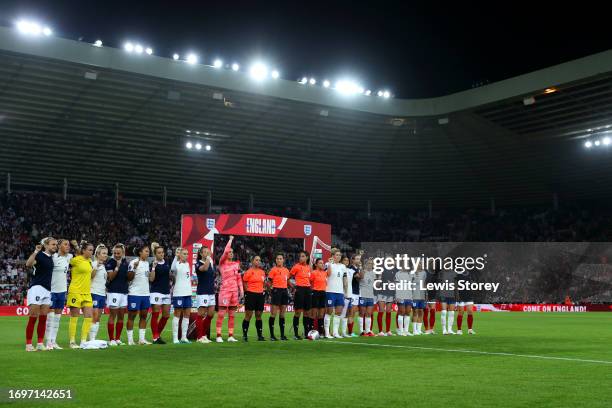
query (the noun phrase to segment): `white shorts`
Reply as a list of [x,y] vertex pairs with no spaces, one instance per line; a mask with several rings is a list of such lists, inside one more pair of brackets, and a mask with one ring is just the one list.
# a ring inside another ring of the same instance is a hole
[[456,305],[460,307],[464,307],[470,305],[474,305],[474,302],[472,301],[469,301],[465,302],[457,302],[457,304]]
[[51,298],[51,292],[42,286],[40,285],[36,285],[27,290],[27,305],[52,305]]
[[169,294],[163,294],[155,292],[154,292],[150,294],[150,304],[153,305],[170,305],[171,303],[171,298]]
[[214,306],[216,305],[215,296],[216,295],[197,295],[196,298],[197,307],[207,307]]
[[359,300],[360,296],[355,294],[351,294],[352,303],[351,306],[354,307],[358,307],[359,305]]
[[127,306],[127,294],[119,293],[108,293],[107,296],[107,307],[112,308],[110,309],[122,308],[126,308]]

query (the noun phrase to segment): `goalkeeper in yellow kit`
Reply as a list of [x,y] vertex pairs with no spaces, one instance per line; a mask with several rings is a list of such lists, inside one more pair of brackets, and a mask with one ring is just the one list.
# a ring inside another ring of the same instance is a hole
[[[88,335],[92,322],[92,318],[93,306],[91,294],[92,258],[94,249],[93,244],[83,241],[77,246],[75,241],[73,244],[77,249],[77,256],[73,257],[70,262],[71,267],[71,280],[67,295],[67,304],[70,309],[70,320],[69,327],[70,347],[74,349],[82,348],[86,344]],[[84,319],[81,331],[81,345],[78,345],[75,340],[80,311],[83,312]]]

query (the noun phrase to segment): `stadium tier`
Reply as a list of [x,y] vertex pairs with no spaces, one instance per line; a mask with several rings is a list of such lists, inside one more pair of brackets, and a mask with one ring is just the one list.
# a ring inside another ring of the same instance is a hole
[[[161,194],[165,187],[169,196],[206,200],[208,190],[221,202],[245,200],[252,194],[256,202],[269,205],[303,205],[309,198],[314,206],[352,209],[365,207],[368,199],[375,208],[410,208],[427,206],[486,206],[494,198],[499,205],[549,203],[554,196],[585,199],[609,197],[612,191],[604,176],[610,172],[611,163],[595,152],[585,152],[582,145],[589,136],[610,125],[612,50],[514,78],[439,98],[412,100],[346,95],[320,87],[309,87],[287,80],[253,81],[247,74],[153,56],[133,56],[121,50],[53,37],[36,42],[8,28],[0,28],[0,108],[2,112],[0,172],[10,173],[12,185],[55,187],[60,192],[66,178],[70,189],[114,191],[117,182],[122,193]],[[202,145],[202,150],[184,148],[187,142]],[[79,161],[87,159],[87,170],[83,170]],[[37,156],[37,166],[29,162],[31,156]]]

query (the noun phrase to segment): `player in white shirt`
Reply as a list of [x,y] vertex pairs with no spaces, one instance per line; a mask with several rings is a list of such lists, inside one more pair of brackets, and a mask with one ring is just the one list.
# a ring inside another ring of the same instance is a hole
[[[174,283],[172,293],[172,303],[174,307],[174,317],[172,322],[173,344],[186,343],[190,343],[187,337],[189,326],[189,322],[192,305],[192,295],[191,272],[190,264],[187,262],[188,252],[186,249],[182,249],[178,252],[178,256],[173,262],[171,268],[171,278]],[[178,334],[179,328],[180,323],[182,335],[180,341]]]
[[413,334],[409,331],[412,312],[412,292],[411,285],[413,281],[413,274],[407,271],[401,270],[395,274],[395,283],[401,286],[396,287],[395,298],[398,309],[397,316],[397,334],[400,336],[410,336]]
[[[342,255],[339,249],[334,248],[331,252],[332,257],[330,259],[327,266],[327,273],[326,304],[327,308],[324,320],[325,336],[329,339],[342,337],[339,333],[339,328],[341,321],[341,315],[344,304],[344,296],[348,289],[348,284],[346,266],[340,262]],[[330,333],[330,326],[332,322],[333,317],[333,337]]]
[[[426,307],[425,299],[427,295],[427,291],[424,289],[427,278],[427,273],[421,266],[418,271],[417,270],[413,276],[414,288],[412,292],[413,305],[413,335],[429,334],[427,332],[423,333],[422,328],[424,315],[424,311]],[[435,307],[433,312],[435,312]]]
[[93,318],[89,333],[89,341],[95,341],[99,328],[100,317],[103,313],[106,303],[106,296],[107,272],[105,264],[108,259],[108,248],[103,244],[98,244],[94,253],[94,260],[92,264],[93,269],[92,274],[91,289],[93,308]]
[[65,306],[67,289],[67,275],[73,255],[69,253],[70,247],[69,241],[65,239],[58,239],[58,251],[54,253],[52,258],[54,263],[51,285],[51,311],[47,314],[46,337],[46,343],[47,349],[63,349],[56,343],[56,339],[60,324],[60,319]]
[[131,261],[128,266],[128,279],[129,283],[128,292],[128,318],[127,327],[128,345],[134,345],[133,332],[134,321],[136,316],[139,315],[139,344],[144,345],[152,344],[145,339],[148,310],[150,306],[149,275],[150,271],[150,266],[147,260],[150,252],[148,245],[144,245],[136,249],[137,258]]
[[361,336],[365,336],[370,337],[374,336],[372,329],[372,319],[375,295],[374,294],[374,283],[376,276],[373,270],[373,262],[372,257],[366,260],[364,267],[359,273],[359,287],[360,291],[359,306],[359,324],[361,332]]

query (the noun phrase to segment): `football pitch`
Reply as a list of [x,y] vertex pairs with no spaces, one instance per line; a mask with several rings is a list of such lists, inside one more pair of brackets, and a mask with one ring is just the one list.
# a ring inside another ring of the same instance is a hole
[[[363,338],[312,341],[256,342],[255,328],[252,321],[249,343],[124,346],[100,350],[67,350],[67,319],[63,317],[58,343],[66,348],[58,351],[26,353],[24,347],[25,317],[0,317],[0,387],[3,393],[2,405],[6,403],[7,389],[72,389],[73,401],[13,401],[7,406],[154,407],[160,406],[251,407],[365,407],[370,406],[393,407],[403,406],[420,407],[609,407],[612,399],[612,313],[478,313],[474,319],[477,335]],[[105,318],[100,327],[99,338],[106,338]],[[169,321],[163,336],[170,341]],[[267,315],[264,315],[264,333],[267,337]],[[242,315],[238,314],[236,325],[239,330]]]

